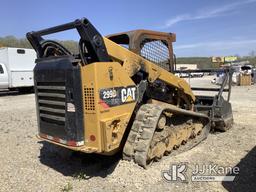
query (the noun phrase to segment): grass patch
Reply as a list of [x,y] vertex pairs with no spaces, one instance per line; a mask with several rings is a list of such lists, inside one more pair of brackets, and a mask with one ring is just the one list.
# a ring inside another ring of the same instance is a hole
[[78,181],[82,180],[85,180],[89,178],[90,177],[86,176],[87,175],[83,172],[77,172],[79,173],[75,173],[73,176],[74,178],[80,180]]

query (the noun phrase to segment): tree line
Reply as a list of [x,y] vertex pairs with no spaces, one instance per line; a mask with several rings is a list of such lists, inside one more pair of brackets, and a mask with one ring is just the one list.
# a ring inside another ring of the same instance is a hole
[[[8,47],[27,48],[32,48],[29,42],[26,38],[17,38],[13,36],[8,36],[4,37],[0,37],[0,47]],[[178,57],[176,62],[179,64],[197,64],[198,66],[198,68],[210,68],[214,66],[211,61],[211,57]],[[68,40],[64,41],[57,41],[60,43],[73,53],[78,53],[78,43],[75,41],[71,40]],[[255,51],[251,51],[247,56],[239,57],[237,54],[239,60],[246,60],[251,61],[249,62],[255,66],[256,66],[256,53]]]
[[[7,36],[5,37],[0,37],[0,47],[9,47],[26,48],[32,48],[31,44],[29,42],[26,38],[17,38],[13,36]],[[78,43],[76,41],[70,40],[63,41],[55,40],[60,43],[69,50],[73,53],[77,53],[78,51]]]

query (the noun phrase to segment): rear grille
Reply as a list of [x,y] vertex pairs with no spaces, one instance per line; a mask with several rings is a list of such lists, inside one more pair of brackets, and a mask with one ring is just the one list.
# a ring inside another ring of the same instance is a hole
[[65,112],[66,104],[65,99],[66,101],[66,97],[65,90],[66,92],[65,83],[63,82],[38,82],[37,85],[37,95],[39,110],[39,115],[41,120],[50,123],[52,123],[60,125],[65,125]]
[[85,100],[84,98],[85,104],[85,110],[92,111],[96,110],[95,109],[94,93],[94,88],[89,88],[85,87],[84,90],[84,96]]

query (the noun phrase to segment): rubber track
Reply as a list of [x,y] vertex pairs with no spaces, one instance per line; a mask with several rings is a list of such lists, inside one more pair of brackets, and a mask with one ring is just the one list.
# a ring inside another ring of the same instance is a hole
[[[138,111],[133,124],[125,145],[123,151],[123,159],[131,161],[131,160],[145,168],[147,168],[147,155],[153,135],[157,126],[158,120],[163,111],[166,110],[175,113],[186,115],[208,118],[207,116],[193,112],[187,111],[175,107],[166,106],[162,105],[150,104],[144,104]],[[210,129],[209,122],[206,127],[204,127],[201,135],[195,139],[193,139],[185,145],[181,147],[172,154],[177,154],[178,151],[181,152],[185,151],[191,148],[207,137]]]

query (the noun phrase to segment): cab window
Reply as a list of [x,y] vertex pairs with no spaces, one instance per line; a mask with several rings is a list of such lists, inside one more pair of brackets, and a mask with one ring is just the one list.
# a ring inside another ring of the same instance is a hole
[[146,39],[142,41],[140,47],[141,48],[140,53],[141,56],[150,61],[167,70],[168,72],[170,69],[170,57],[169,53],[168,44],[165,40],[147,39]]

